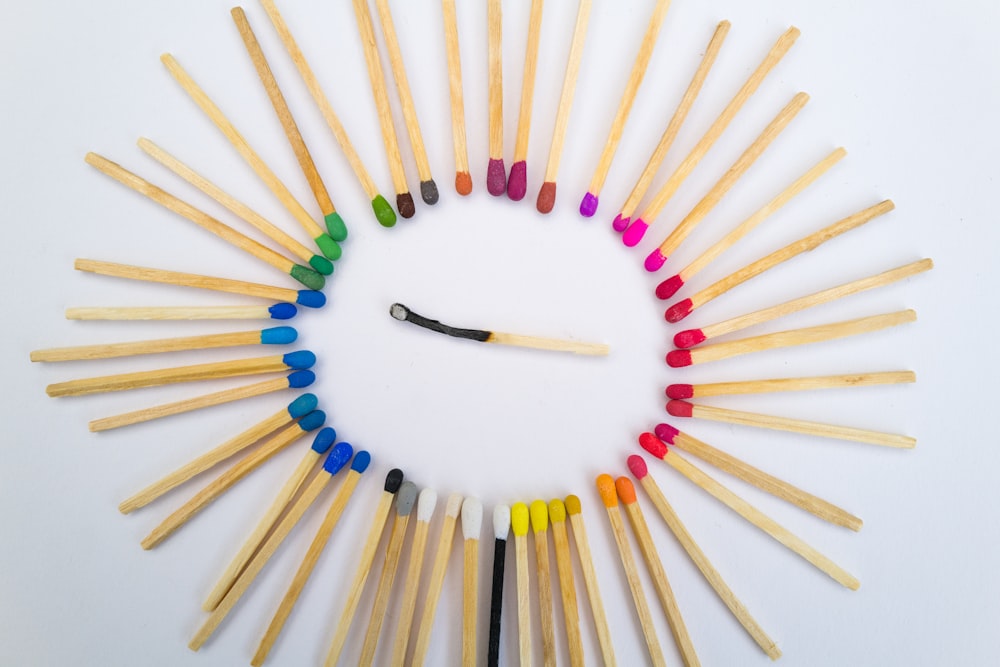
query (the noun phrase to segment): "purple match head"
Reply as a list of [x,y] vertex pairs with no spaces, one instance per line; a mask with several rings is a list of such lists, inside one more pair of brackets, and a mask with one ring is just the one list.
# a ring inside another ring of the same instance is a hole
[[620,233],[626,230],[629,225],[631,220],[630,216],[625,216],[620,212],[615,218],[612,223],[612,227],[615,231]]
[[624,232],[622,240],[624,245],[628,247],[633,247],[641,241],[645,234],[648,228],[648,224],[640,218],[636,218]]
[[582,199],[579,210],[581,215],[588,218],[594,216],[597,210],[599,202],[598,196],[591,193],[587,192]]
[[645,269],[649,272],[655,272],[662,268],[668,258],[659,248],[655,248],[646,258],[644,264]]
[[684,284],[683,278],[678,274],[667,279],[660,283],[656,288],[655,293],[658,298],[662,300],[665,300],[673,296]]
[[342,442],[335,445],[330,451],[323,465],[323,469],[332,476],[336,474],[350,461],[353,453],[353,447],[348,443]]
[[523,199],[526,194],[527,185],[526,170],[526,163],[524,160],[513,163],[507,185],[507,195],[513,201],[519,201]]
[[498,159],[490,158],[488,165],[487,176],[487,189],[489,193],[494,196],[500,196],[505,193],[507,188],[506,171],[503,159]]

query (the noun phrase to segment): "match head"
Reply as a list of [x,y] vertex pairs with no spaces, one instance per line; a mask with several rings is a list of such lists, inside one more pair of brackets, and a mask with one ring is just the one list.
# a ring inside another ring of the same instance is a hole
[[526,193],[527,184],[526,171],[526,162],[522,160],[513,163],[507,185],[507,196],[513,201],[519,201],[523,199]]
[[342,253],[342,248],[329,234],[322,234],[314,239],[314,241],[325,257],[330,260],[335,261],[341,257]]
[[490,158],[488,163],[487,178],[487,189],[489,193],[494,196],[501,196],[506,190],[507,185],[506,178],[506,172],[503,159],[498,159]]
[[446,503],[445,512],[446,517],[454,518],[458,518],[460,513],[461,507],[463,503],[463,498],[461,494],[454,493],[449,496]]
[[603,503],[606,508],[616,507],[618,503],[617,495],[613,478],[609,475],[603,474],[596,478],[596,486]]
[[622,476],[615,480],[615,486],[618,497],[624,505],[630,505],[637,502],[636,494],[634,486],[631,480],[626,477]]
[[676,417],[681,417],[688,418],[692,417],[694,404],[681,400],[671,400],[666,403],[666,408],[669,414]]
[[421,522],[429,522],[433,515],[437,501],[437,493],[432,489],[426,488],[420,491],[417,503],[417,520]]
[[412,196],[408,191],[397,195],[396,204],[400,215],[405,219],[412,218],[415,214],[415,204]]
[[588,218],[593,217],[597,210],[599,203],[599,199],[597,195],[587,192],[582,199],[579,210],[581,215]]
[[318,399],[315,394],[307,393],[300,396],[290,403],[287,408],[289,416],[294,420],[316,409],[318,403]]
[[416,501],[418,492],[415,483],[406,480],[400,487],[396,499],[397,516],[408,516],[411,512]]
[[[337,436],[336,431],[330,427],[323,427],[316,435],[311,446],[312,450],[321,455],[326,453],[335,443]],[[351,457],[348,454],[348,459]]]
[[668,398],[681,400],[682,399],[693,398],[693,385],[689,384],[671,384],[666,389],[666,394]]
[[314,366],[316,362],[316,355],[312,352],[308,350],[299,350],[283,355],[282,360],[284,364],[290,368],[297,370],[301,370],[308,369]]
[[455,180],[455,188],[458,194],[462,196],[467,196],[472,192],[473,186],[471,175],[467,172],[457,172]]
[[310,370],[297,370],[288,375],[287,379],[289,388],[302,388],[307,387],[314,383],[316,377],[314,372]]
[[575,495],[568,495],[564,501],[567,512],[570,516],[577,515],[582,513],[582,508],[580,499]]
[[311,308],[322,308],[326,303],[326,297],[322,292],[311,290],[300,290],[297,294],[296,303],[303,306]]
[[321,427],[322,427],[326,419],[326,415],[324,411],[320,410],[314,410],[301,418],[297,423],[298,427],[304,432],[309,432]]
[[511,526],[511,507],[501,504],[494,507],[493,518],[494,535],[496,540],[506,540],[508,536]]
[[667,321],[671,323],[675,323],[680,321],[687,317],[693,309],[693,301],[689,298],[675,304],[667,309],[664,316]]
[[399,489],[403,482],[404,476],[403,472],[399,468],[395,468],[390,470],[386,477],[384,485],[384,491],[388,493],[395,494]]
[[666,443],[654,434],[646,432],[639,435],[639,442],[640,446],[653,456],[661,460],[665,458],[669,451]]
[[554,523],[564,523],[566,519],[567,513],[566,507],[562,499],[551,499],[548,505],[548,512],[550,520]]
[[548,527],[548,506],[543,500],[534,500],[529,507],[530,520],[532,529],[535,534],[546,531]]
[[[353,453],[353,448],[349,443],[341,442],[333,446],[323,464],[323,469],[332,476],[336,475],[347,463],[351,461]],[[352,464],[351,468],[353,471],[356,467]]]
[[420,182],[421,197],[425,204],[432,205],[436,204],[439,199],[439,191],[433,179]]
[[685,284],[683,278],[679,275],[674,275],[658,284],[655,290],[656,295],[660,300],[665,300],[673,296]]
[[380,193],[372,200],[371,204],[377,221],[384,227],[388,228],[392,227],[396,224],[397,218],[395,213],[385,198]]
[[553,210],[556,197],[556,191],[557,187],[555,182],[543,182],[537,197],[536,204],[537,211],[543,214],[548,214]]
[[624,231],[628,228],[631,219],[629,216],[625,216],[620,212],[613,221],[612,226],[613,230],[620,233]]
[[654,432],[657,438],[669,444],[674,444],[675,437],[680,434],[680,431],[671,425],[665,423],[661,423],[654,428]]
[[297,313],[297,307],[293,304],[281,302],[273,305],[268,308],[268,312],[271,318],[277,320],[286,320],[294,318]]
[[706,340],[706,336],[701,329],[693,329],[689,330],[685,330],[675,334],[674,339],[675,346],[682,349],[695,347]]
[[648,224],[640,218],[635,219],[623,233],[622,242],[628,247],[633,247],[641,241],[645,234],[648,228]]
[[480,538],[482,525],[483,509],[481,502],[476,498],[472,497],[468,497],[463,500],[461,514],[463,536],[465,540],[473,539],[477,540]]
[[686,349],[680,350],[673,350],[666,355],[666,361],[669,366],[673,368],[680,368],[689,366],[693,363],[691,351]]
[[390,308],[390,315],[395,319],[401,321],[405,321],[410,313],[410,310],[405,306],[395,302]]
[[274,327],[261,330],[261,344],[268,345],[281,345],[293,343],[297,338],[297,332],[294,328],[285,326]]
[[526,504],[519,502],[511,506],[511,527],[512,531],[516,537],[522,537],[528,534],[530,522],[530,513]]
[[298,264],[294,264],[289,272],[290,276],[307,287],[313,290],[322,290],[325,285],[325,279],[323,276],[312,269]]
[[309,264],[315,271],[324,276],[328,276],[332,274],[334,270],[334,267],[332,263],[328,258],[317,255],[313,255],[309,260]]
[[[355,454],[351,466],[351,470],[361,474],[365,472],[371,463],[371,455],[367,450],[363,450]],[[338,443],[336,447],[348,443]]]
[[[336,242],[340,242],[346,240],[348,233],[346,225],[344,221],[338,212],[334,211],[324,216],[324,221],[329,235],[329,239]],[[329,259],[336,259],[333,256]]]
[[627,460],[627,464],[630,471],[637,479],[641,480],[648,475],[648,468],[644,459],[638,455],[630,455]]

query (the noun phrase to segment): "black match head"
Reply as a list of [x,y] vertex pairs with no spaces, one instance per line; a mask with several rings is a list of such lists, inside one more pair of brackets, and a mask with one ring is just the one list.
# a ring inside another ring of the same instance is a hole
[[400,469],[396,468],[390,470],[386,477],[384,488],[386,492],[394,494],[398,491],[403,481],[404,475]]

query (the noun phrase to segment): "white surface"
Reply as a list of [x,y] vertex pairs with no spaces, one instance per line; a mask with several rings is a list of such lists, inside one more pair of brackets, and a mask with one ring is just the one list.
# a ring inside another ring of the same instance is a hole
[[[270,664],[318,664],[325,652],[383,476],[397,465],[418,485],[482,497],[484,504],[580,495],[621,665],[643,664],[645,651],[592,479],[600,472],[624,474],[638,434],[664,418],[662,388],[668,383],[914,368],[917,386],[721,399],[719,405],[915,435],[920,444],[909,452],[704,423],[679,423],[685,430],[853,511],[866,520],[859,535],[830,526],[723,475],[717,476],[863,580],[856,594],[840,588],[655,461],[649,467],[700,544],[792,665],[987,664],[998,656],[997,448],[993,431],[998,230],[995,209],[1000,4],[675,0],[594,221],[581,221],[575,210],[592,172],[652,2],[596,2],[560,178],[558,206],[551,217],[487,194],[485,2],[459,4],[471,162],[476,190],[467,200],[455,195],[439,2],[392,3],[442,203],[389,230],[380,228],[258,5],[247,11],[352,235],[329,290],[331,306],[295,319],[303,345],[320,354],[318,393],[341,437],[372,451],[375,460],[273,652]],[[110,362],[30,365],[27,352],[36,348],[253,328],[253,323],[80,323],[62,319],[69,305],[238,304],[238,298],[76,274],[72,259],[86,257],[285,284],[289,281],[85,166],[84,152],[97,151],[239,225],[140,153],[134,140],[150,137],[291,231],[299,230],[156,61],[161,52],[173,52],[312,211],[314,204],[227,14],[228,2],[96,2],[2,3],[0,68],[5,228],[3,435],[0,491],[0,663],[7,665],[232,665],[248,661],[323,512],[313,511],[209,644],[197,655],[185,645],[202,620],[199,602],[300,455],[291,450],[246,480],[151,554],[140,551],[138,541],[203,481],[190,484],[129,517],[117,514],[120,499],[283,406],[293,395],[267,397],[97,436],[86,433],[88,420],[210,390],[199,386],[60,400],[45,398],[45,384],[70,378],[257,354],[247,349]],[[869,336],[671,372],[662,362],[670,333],[651,287],[640,261],[798,89],[813,95],[808,107],[671,261],[676,270],[838,144],[850,153],[830,174],[695,280],[698,289],[773,248],[888,196],[898,210],[720,299],[690,320],[702,325],[929,255],[937,264],[932,274],[767,325],[773,331],[913,307],[919,323]],[[624,250],[608,226],[692,74],[716,21],[734,23],[728,41],[658,183],[690,148],[780,33],[792,23],[804,31],[798,43],[671,204],[638,252]],[[281,1],[280,6],[381,189],[393,199],[350,3]],[[768,664],[688,561],[645,499],[640,497],[703,664]],[[453,324],[608,342],[614,351],[607,359],[577,358],[451,341],[397,322],[386,313],[394,300]],[[540,183],[575,6],[551,1],[546,8],[529,167],[529,201]],[[505,143],[510,166],[520,88],[528,0],[505,2]],[[454,553],[435,625],[431,664],[456,664],[460,653],[460,557]],[[481,636],[484,662],[491,549],[483,549]],[[516,660],[514,604],[504,614],[503,657]],[[669,662],[679,664],[660,608],[650,599]],[[343,661],[355,661],[367,617],[361,610]],[[596,640],[584,612],[586,652],[596,657]]]

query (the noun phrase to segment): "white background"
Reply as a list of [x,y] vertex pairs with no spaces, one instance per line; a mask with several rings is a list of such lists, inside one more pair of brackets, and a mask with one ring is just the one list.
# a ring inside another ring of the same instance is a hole
[[[271,656],[272,664],[317,664],[324,655],[386,470],[397,465],[420,486],[481,497],[488,511],[483,533],[480,633],[485,638],[492,546],[488,515],[495,503],[580,495],[621,665],[643,664],[645,649],[593,479],[601,472],[622,475],[639,433],[662,421],[665,384],[900,369],[916,370],[918,385],[715,400],[718,405],[914,435],[918,448],[905,451],[702,422],[677,424],[692,434],[853,511],[866,521],[858,535],[827,524],[698,463],[861,579],[858,593],[841,588],[655,460],[649,468],[718,569],[793,665],[987,664],[998,657],[997,449],[992,417],[998,236],[995,211],[1000,7],[995,2],[674,2],[594,220],[576,215],[653,2],[595,2],[553,215],[541,217],[532,206],[544,165],[575,9],[574,3],[547,3],[530,154],[528,200],[518,204],[486,195],[486,2],[458,2],[474,193],[465,200],[455,195],[440,3],[423,0],[392,5],[442,203],[389,230],[380,228],[259,5],[246,9],[352,236],[329,287],[330,306],[295,319],[301,343],[319,354],[317,392],[342,438],[371,451],[375,460]],[[290,281],[104,177],[82,162],[89,149],[115,160],[239,227],[240,223],[144,156],[133,144],[140,135],[153,139],[293,233],[299,229],[157,62],[161,52],[173,52],[314,214],[314,204],[228,15],[228,2],[4,2],[0,34],[5,331],[0,484],[0,663],[7,665],[229,665],[248,661],[320,519],[313,511],[208,645],[196,655],[185,646],[202,619],[200,600],[300,456],[293,447],[239,485],[154,552],[142,552],[137,542],[212,473],[126,518],[115,510],[120,499],[282,407],[293,395],[276,395],[99,435],[86,432],[90,420],[243,382],[58,400],[45,398],[45,384],[72,378],[268,353],[249,348],[102,362],[30,365],[27,353],[35,348],[242,330],[258,323],[94,323],[65,321],[69,306],[254,303],[249,299],[77,274],[72,259],[88,257],[286,285]],[[937,262],[933,273],[769,324],[744,336],[914,307],[920,322],[878,334],[673,371],[662,363],[671,333],[651,288],[671,271],[649,277],[640,260],[698,200],[783,105],[800,89],[813,95],[807,107],[670,262],[675,271],[838,145],[850,154],[822,180],[693,281],[697,290],[771,250],[889,196],[898,210],[713,302],[689,321],[700,326],[928,256]],[[734,28],[658,182],[663,182],[787,25],[801,27],[802,37],[665,211],[639,250],[624,250],[609,225],[680,97],[718,20],[726,18]],[[280,7],[383,193],[394,200],[350,3],[283,0]],[[768,664],[692,566],[640,491],[641,502],[703,664]],[[456,325],[608,342],[614,351],[604,360],[454,342],[391,320],[386,311],[395,300]],[[504,2],[505,156],[512,156],[529,2]],[[460,539],[456,542],[434,631],[430,664],[457,664],[460,653]],[[356,661],[376,575],[372,575],[342,663]],[[502,658],[516,661],[515,606],[505,606]],[[648,580],[650,602],[670,664],[680,661]],[[583,614],[585,649],[592,662],[598,650],[587,611]],[[400,134],[412,189],[418,188],[407,140]],[[569,657],[560,631],[559,662]]]

